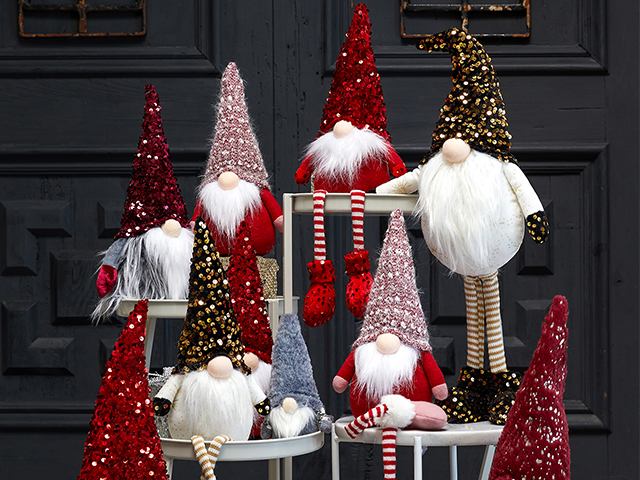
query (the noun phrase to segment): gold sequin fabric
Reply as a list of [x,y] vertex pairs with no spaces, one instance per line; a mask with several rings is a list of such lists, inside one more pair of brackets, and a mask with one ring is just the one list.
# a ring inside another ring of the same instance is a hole
[[234,367],[239,368],[247,375],[251,372],[243,360],[244,350],[238,325],[231,306],[229,284],[221,264],[219,256],[205,221],[198,216],[194,232],[194,245],[189,285],[188,309],[178,347],[178,362],[174,369],[174,373],[185,373],[205,368],[210,360],[219,354],[228,355]]
[[526,220],[527,229],[533,240],[537,243],[542,244],[548,239],[549,235],[549,224],[546,215],[544,211],[539,211],[528,216]]
[[486,153],[502,161],[515,163],[517,161],[509,151],[511,144],[511,136],[508,130],[505,107],[498,78],[489,57],[481,44],[467,32],[459,29],[450,29],[420,41],[417,45],[419,50],[449,52],[453,68],[453,88],[440,111],[440,116],[433,133],[431,151],[420,163],[424,163],[431,157],[440,151],[444,142],[452,138],[460,138],[476,150]]

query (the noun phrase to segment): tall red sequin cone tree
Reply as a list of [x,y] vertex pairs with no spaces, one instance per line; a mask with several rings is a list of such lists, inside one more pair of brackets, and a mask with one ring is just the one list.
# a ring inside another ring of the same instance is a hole
[[334,271],[333,262],[327,259],[324,238],[324,202],[326,193],[351,193],[354,251],[345,256],[345,269],[349,279],[347,290],[347,306],[356,318],[363,318],[372,281],[368,251],[364,249],[363,216],[365,193],[388,181],[391,174],[396,177],[406,172],[406,167],[391,144],[387,130],[386,111],[379,75],[376,68],[371,40],[371,26],[366,5],[360,3],[354,9],[352,22],[336,61],[336,68],[328,98],[325,105],[318,135],[307,148],[304,159],[295,174],[297,184],[305,184],[313,177],[314,199],[314,260],[308,264],[311,282],[310,288],[304,302],[303,319],[310,326],[317,326],[327,322],[333,315],[335,308]]
[[106,367],[106,371],[100,387],[88,436],[85,443],[84,455],[79,480],[153,479],[167,479],[166,467],[154,418],[153,404],[149,397],[149,389],[145,362],[144,343],[148,304],[148,300],[140,300],[131,313]]
[[570,451],[567,419],[562,399],[564,394],[567,371],[567,357],[568,331],[567,327],[568,307],[566,297],[556,295],[542,326],[541,337],[514,403],[509,412],[504,429],[498,441],[489,480],[513,480],[543,478],[547,479],[570,480]]

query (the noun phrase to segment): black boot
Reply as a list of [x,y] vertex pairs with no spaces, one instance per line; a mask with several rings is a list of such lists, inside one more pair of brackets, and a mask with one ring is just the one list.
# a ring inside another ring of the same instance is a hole
[[522,381],[522,374],[512,371],[495,373],[487,372],[486,375],[488,386],[488,419],[492,424],[499,425],[504,425],[509,411],[515,400],[516,393],[520,386]]
[[477,369],[466,366],[461,369],[458,381],[455,387],[452,388],[447,398],[440,401],[436,400],[435,403],[441,407],[447,414],[449,423],[469,423],[482,421],[488,419],[487,384],[487,374],[489,373],[482,369]]

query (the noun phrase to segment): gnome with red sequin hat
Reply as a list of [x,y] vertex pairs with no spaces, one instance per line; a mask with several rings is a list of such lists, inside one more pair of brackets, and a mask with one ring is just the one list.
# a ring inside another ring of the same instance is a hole
[[[464,423],[484,420],[503,425],[521,379],[520,373],[508,370],[503,340],[498,271],[517,254],[527,230],[534,242],[543,244],[549,236],[549,226],[542,203],[511,152],[511,136],[508,130],[505,107],[498,78],[488,55],[478,40],[464,30],[450,29],[420,41],[418,47],[426,51],[444,51],[450,54],[453,67],[453,88],[441,109],[440,116],[433,132],[431,150],[416,169],[377,188],[377,193],[419,193],[415,214],[420,217],[425,240],[432,254],[452,272],[461,275],[464,279],[467,325],[467,365],[461,369],[457,384],[442,405],[452,423]],[[485,335],[488,354],[489,371],[485,370]]]
[[351,25],[336,61],[336,68],[317,137],[307,148],[304,159],[295,174],[297,184],[305,184],[312,178],[314,193],[314,222],[316,233],[314,260],[308,264],[312,284],[305,300],[303,318],[309,326],[321,325],[331,318],[335,310],[334,271],[332,260],[327,260],[324,242],[324,202],[326,193],[351,193],[354,251],[345,256],[346,272],[350,278],[347,290],[347,305],[356,318],[362,318],[371,284],[368,251],[364,250],[362,223],[365,193],[390,180],[390,172],[395,177],[406,173],[406,167],[391,144],[386,122],[386,116],[382,90],[371,43],[371,26],[366,5],[360,4],[355,7]]
[[168,145],[162,128],[161,109],[154,85],[146,85],[143,129],[133,163],[132,177],[129,185],[120,227],[114,242],[105,253],[99,271],[96,285],[100,299],[91,317],[97,322],[114,314],[123,298],[141,299],[183,299],[187,297],[190,262],[193,240],[185,205],[175,178],[170,158]]
[[[244,346],[244,362],[250,368],[252,376],[265,395],[269,395],[269,384],[271,375],[273,339],[263,288],[256,260],[256,255],[251,236],[251,230],[244,220],[238,230],[227,273],[229,279],[231,302],[241,333],[241,339]],[[255,410],[251,437],[259,437],[263,417]]]
[[233,248],[236,232],[241,222],[246,221],[251,231],[255,250],[259,256],[264,256],[272,250],[275,243],[275,230],[282,232],[283,226],[283,217],[281,208],[272,194],[267,173],[255,134],[252,128],[245,99],[244,86],[236,64],[232,62],[227,65],[222,77],[216,124],[208,160],[203,178],[198,190],[196,206],[192,220],[202,216],[206,222],[221,256],[228,256]]

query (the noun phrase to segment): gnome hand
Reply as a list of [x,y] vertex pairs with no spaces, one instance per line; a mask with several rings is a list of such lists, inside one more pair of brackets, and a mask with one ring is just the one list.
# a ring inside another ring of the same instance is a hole
[[349,384],[349,381],[341,377],[336,375],[333,380],[332,384],[334,389],[337,393],[341,393],[345,391]]
[[529,215],[526,219],[527,229],[535,243],[543,244],[549,237],[549,225],[544,209]]
[[269,417],[266,417],[263,422],[262,422],[260,435],[262,439],[267,440],[272,438],[273,432]]
[[327,414],[323,408],[316,413],[316,420],[318,427],[320,431],[327,434],[331,433],[332,426],[333,420],[333,416]]
[[270,412],[270,400],[267,396],[263,401],[254,405],[255,408],[258,413],[262,416],[267,416]]
[[278,231],[282,233],[284,229],[284,219],[283,215],[278,216],[273,222],[274,228]]
[[306,184],[309,180],[311,176],[311,172],[310,172],[302,167],[298,168],[295,174],[294,178],[297,184],[302,185]]
[[154,411],[157,416],[164,416],[168,414],[171,408],[172,404],[170,400],[164,398],[158,397],[154,397],[153,401],[154,407]]
[[407,170],[405,165],[404,164],[400,164],[393,167],[392,171],[392,175],[397,178],[407,173]]
[[114,286],[116,282],[117,276],[117,270],[113,267],[109,265],[102,265],[99,271],[97,280],[96,285],[99,297],[103,297],[110,293]]
[[448,394],[448,389],[446,383],[443,383],[432,388],[432,393],[434,397],[438,400],[443,400],[447,398]]

